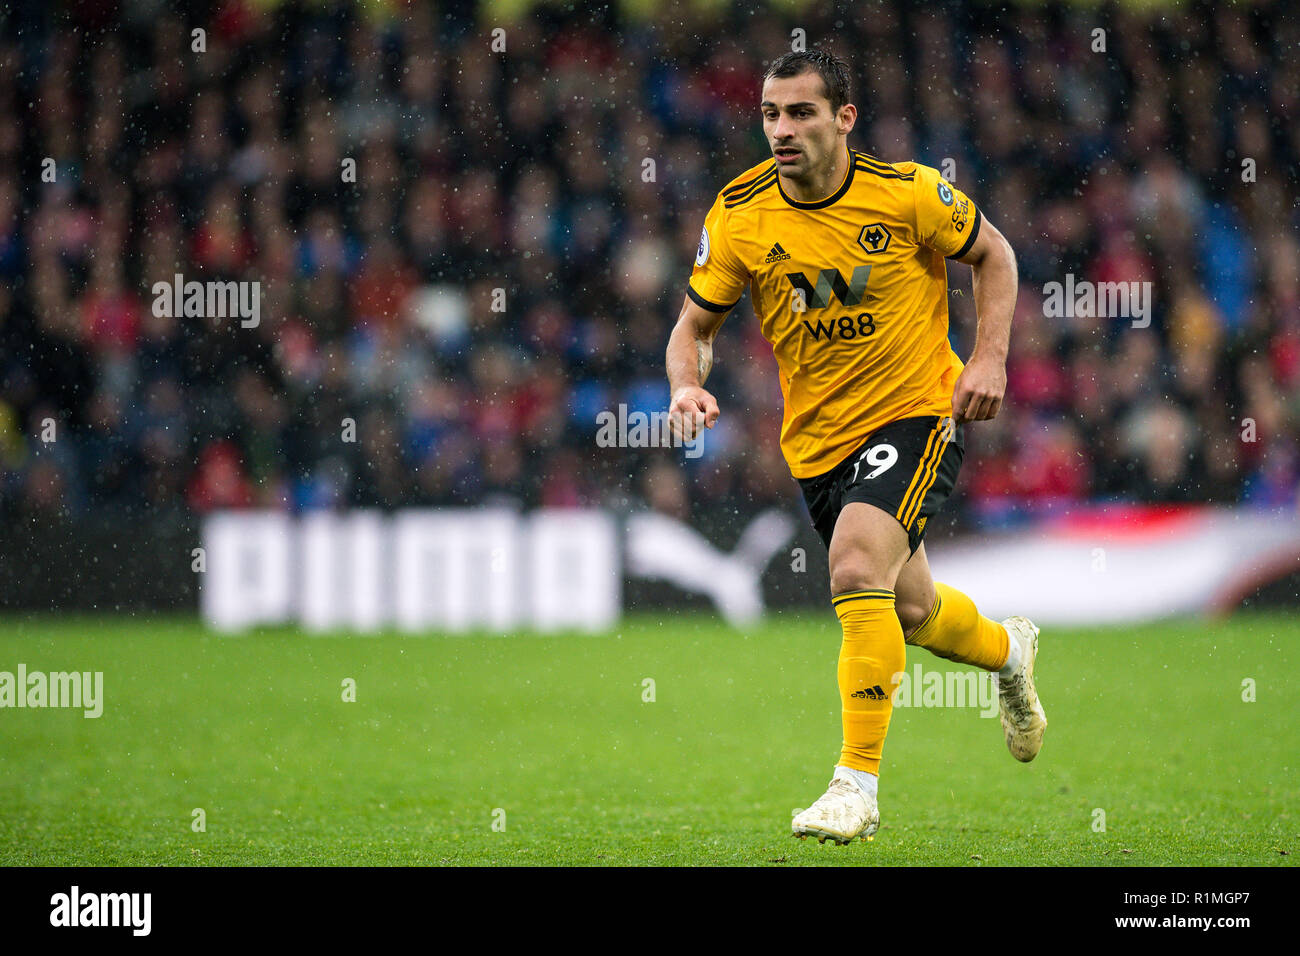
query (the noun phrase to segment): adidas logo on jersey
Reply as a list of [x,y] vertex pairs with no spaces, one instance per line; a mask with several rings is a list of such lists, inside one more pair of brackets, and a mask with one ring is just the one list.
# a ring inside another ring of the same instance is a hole
[[779,242],[774,244],[768,255],[764,261],[765,263],[771,263],[790,259],[791,257],[781,246]]

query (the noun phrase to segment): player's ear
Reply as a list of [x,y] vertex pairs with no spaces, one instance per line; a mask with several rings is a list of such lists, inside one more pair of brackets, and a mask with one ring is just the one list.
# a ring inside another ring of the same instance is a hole
[[841,107],[838,117],[839,131],[844,134],[851,132],[856,122],[857,114],[856,108],[853,104],[849,103]]

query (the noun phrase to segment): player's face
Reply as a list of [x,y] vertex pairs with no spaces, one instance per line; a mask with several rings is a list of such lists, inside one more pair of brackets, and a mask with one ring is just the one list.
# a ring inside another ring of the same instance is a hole
[[840,148],[841,123],[831,109],[821,77],[815,72],[806,72],[793,77],[769,78],[763,86],[761,107],[765,134],[782,176],[797,181],[803,180],[834,161],[836,150]]

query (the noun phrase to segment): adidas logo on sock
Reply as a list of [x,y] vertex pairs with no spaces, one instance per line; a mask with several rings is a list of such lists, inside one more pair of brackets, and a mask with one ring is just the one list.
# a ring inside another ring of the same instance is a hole
[[786,253],[779,242],[774,244],[764,262],[769,263],[791,259],[790,254]]
[[872,687],[868,688],[851,693],[851,697],[861,699],[870,698],[874,700],[884,700],[887,696],[879,684]]

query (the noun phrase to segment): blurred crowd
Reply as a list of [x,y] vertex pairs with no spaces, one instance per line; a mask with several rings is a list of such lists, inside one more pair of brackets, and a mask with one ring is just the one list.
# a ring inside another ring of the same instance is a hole
[[[781,403],[774,362],[746,300],[721,330],[710,387],[724,412],[698,460],[659,450],[597,448],[596,415],[606,409],[661,411],[668,402],[662,354],[684,292],[704,214],[722,185],[768,155],[756,102],[765,63],[791,47],[792,30],[850,60],[861,119],[849,142],[882,158],[945,166],[1014,245],[1021,272],[1005,409],[996,421],[970,427],[955,511],[961,522],[984,527],[1089,500],[1294,504],[1300,479],[1300,114],[1300,18],[1284,3],[1116,7],[812,4],[805,13],[716,4],[641,18],[609,4],[543,5],[503,22],[469,4],[214,1],[181,15],[151,0],[95,4],[21,4],[0,23],[0,516],[264,507],[390,507],[519,501],[523,506],[644,503],[681,516],[798,500],[777,443]],[[1150,326],[1122,317],[1046,316],[1044,285],[1076,280],[1152,282]],[[167,315],[152,290],[179,275],[186,281],[259,282],[260,322]],[[975,330],[968,268],[950,264],[953,347],[966,356]]]

